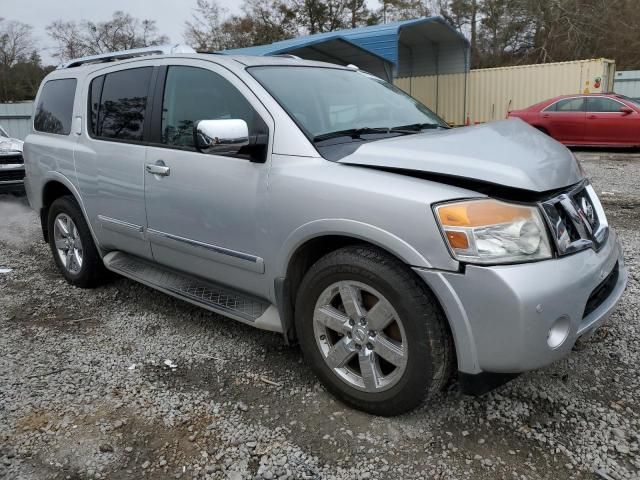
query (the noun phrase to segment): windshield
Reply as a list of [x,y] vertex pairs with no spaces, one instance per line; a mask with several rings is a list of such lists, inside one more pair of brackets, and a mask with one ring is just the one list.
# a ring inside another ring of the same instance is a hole
[[5,130],[4,130],[2,126],[0,126],[0,137],[4,137],[9,138],[9,136]]
[[384,129],[397,129],[404,127],[412,130],[416,133],[424,128],[447,127],[446,123],[426,107],[394,86],[374,76],[353,70],[317,67],[265,66],[249,68],[250,72],[280,104],[298,124],[309,138],[316,141],[325,139],[335,133],[357,137],[364,134],[373,133],[379,134]]

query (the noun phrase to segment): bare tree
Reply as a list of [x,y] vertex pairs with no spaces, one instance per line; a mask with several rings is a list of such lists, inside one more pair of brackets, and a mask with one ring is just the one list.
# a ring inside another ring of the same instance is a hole
[[383,23],[386,23],[428,16],[430,13],[429,2],[424,0],[380,0],[381,6],[378,13]]
[[0,102],[27,100],[33,98],[42,79],[48,71],[42,67],[40,58],[35,49],[35,43],[32,36],[32,26],[16,21],[8,21],[0,18]]
[[0,17],[0,65],[7,67],[12,67],[16,62],[27,59],[33,51],[35,44],[32,35],[32,26],[16,21],[6,21]]
[[155,21],[147,19],[139,19],[121,11],[116,11],[110,20],[99,22],[84,20],[80,22],[57,20],[47,26],[47,33],[56,44],[56,50],[53,55],[62,60],[66,60],[83,56],[162,44],[169,41],[167,35],[159,35]]
[[229,16],[227,10],[219,6],[215,0],[198,0],[192,20],[187,22],[184,35],[185,41],[197,50],[206,51],[215,51],[270,43],[292,37],[298,34],[295,11],[289,4],[287,0],[245,0],[242,9],[244,14]]
[[225,48],[225,39],[222,30],[222,24],[224,23],[227,10],[217,4],[216,0],[198,0],[191,21],[187,21],[184,36],[185,41],[194,48],[199,51],[217,51]]

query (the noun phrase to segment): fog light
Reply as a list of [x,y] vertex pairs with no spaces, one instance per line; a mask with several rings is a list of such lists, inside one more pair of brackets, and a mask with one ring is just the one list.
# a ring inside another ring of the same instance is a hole
[[550,329],[547,336],[547,343],[551,349],[555,349],[561,346],[567,338],[569,334],[570,328],[570,320],[568,316],[564,315],[556,320]]

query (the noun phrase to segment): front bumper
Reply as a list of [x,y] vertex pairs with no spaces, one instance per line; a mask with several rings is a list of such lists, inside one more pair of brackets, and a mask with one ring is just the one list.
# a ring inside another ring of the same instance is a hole
[[[483,372],[516,373],[543,367],[567,355],[579,337],[591,332],[605,321],[624,292],[628,276],[618,239],[612,228],[609,237],[598,253],[591,249],[557,259],[525,264],[485,267],[468,265],[464,273],[433,271],[418,268],[414,269],[432,289],[438,298],[451,325],[456,345],[459,370],[470,375]],[[562,343],[552,348],[548,342],[549,330],[560,317],[568,317],[569,325],[568,334]],[[606,289],[599,288],[607,278],[611,279]],[[614,268],[618,268],[617,278],[609,275]],[[584,314],[591,296],[590,308]],[[595,293],[599,296],[594,303]]]
[[25,169],[23,164],[0,164],[0,192],[7,192],[24,191],[24,187]]

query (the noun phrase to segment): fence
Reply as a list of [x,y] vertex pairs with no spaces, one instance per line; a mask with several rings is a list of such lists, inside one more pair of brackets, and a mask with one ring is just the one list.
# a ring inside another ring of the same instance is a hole
[[33,102],[27,101],[28,102],[10,103],[0,103],[0,124],[6,131],[12,137],[22,140],[27,136],[30,130],[33,106]]

